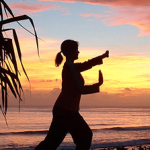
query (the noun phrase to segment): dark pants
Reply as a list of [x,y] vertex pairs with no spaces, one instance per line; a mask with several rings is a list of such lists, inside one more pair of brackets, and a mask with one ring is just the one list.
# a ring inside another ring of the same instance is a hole
[[91,146],[92,136],[92,132],[91,130],[81,115],[77,112],[68,111],[64,109],[58,107],[54,107],[53,112],[53,119],[48,133],[44,141],[43,141],[34,149],[37,150],[56,150],[63,140],[68,132],[70,133],[72,137],[75,144],[76,144],[76,149],[74,150],[89,150],[90,146]]

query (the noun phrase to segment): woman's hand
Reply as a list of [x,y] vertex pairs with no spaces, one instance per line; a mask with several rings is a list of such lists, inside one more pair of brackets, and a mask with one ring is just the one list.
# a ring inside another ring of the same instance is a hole
[[99,85],[99,86],[103,84],[103,76],[101,70],[99,70],[99,83],[98,81]]
[[105,57],[109,57],[109,50],[107,50],[104,54]]

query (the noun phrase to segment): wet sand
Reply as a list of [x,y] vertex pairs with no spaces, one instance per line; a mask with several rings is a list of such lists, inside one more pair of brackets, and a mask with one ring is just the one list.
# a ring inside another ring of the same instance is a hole
[[102,148],[90,149],[93,150],[150,150],[150,144],[146,144],[148,145],[141,145],[131,146],[127,146],[123,147],[125,146],[121,147],[122,146],[118,147],[114,147]]
[[[128,146],[113,147],[99,148],[92,148],[89,150],[150,150],[150,144],[145,144],[147,145],[142,145]],[[13,148],[9,149],[11,148],[5,149],[1,149],[4,150],[34,150],[34,148],[33,147],[30,147],[26,148],[17,148],[11,149]],[[74,150],[74,148],[59,148],[56,150]]]

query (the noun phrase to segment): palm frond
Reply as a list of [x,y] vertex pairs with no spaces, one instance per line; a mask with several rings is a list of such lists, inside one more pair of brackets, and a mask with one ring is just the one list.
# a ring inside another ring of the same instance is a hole
[[7,2],[6,4],[4,0],[1,0],[2,3],[6,11],[7,10],[11,15],[12,16],[14,17],[14,15],[12,11],[7,4]]
[[22,62],[22,56],[19,42],[16,31],[13,29],[5,29],[3,30],[2,31],[2,32],[12,30],[13,31],[13,35],[15,43],[17,50],[18,56],[23,70],[29,82],[29,78],[26,72]]
[[[9,7],[5,2],[4,0],[0,0],[0,14],[1,18],[0,25],[0,32],[1,30],[0,37],[0,81],[2,97],[2,105],[0,105],[0,107],[5,118],[6,120],[6,115],[8,104],[8,87],[13,95],[17,98],[18,96],[19,100],[19,104],[22,99],[21,97],[23,90],[19,77],[18,62],[17,62],[15,53],[14,46],[12,41],[14,41],[19,60],[22,67],[22,69],[28,80],[29,82],[29,78],[27,74],[23,65],[21,51],[18,37],[15,29],[9,28],[11,29],[4,29],[3,26],[5,26],[7,24],[14,22],[16,22],[22,27],[29,32],[35,36],[35,39],[37,48],[38,56],[39,54],[39,49],[38,38],[35,27],[33,21],[29,16],[25,15],[15,17],[12,11]],[[22,24],[18,21],[22,21],[23,20],[29,20],[33,28],[34,32],[34,34],[21,25]],[[13,39],[7,37],[7,38],[4,37],[3,32],[5,33],[7,31],[12,31],[13,35]],[[4,20],[3,11],[4,10],[7,17],[8,17],[8,13],[10,14],[11,18],[8,18]],[[3,5],[3,10],[2,8]]]
[[0,2],[0,12],[1,20],[3,20],[3,17],[2,6]]
[[[34,30],[34,34],[33,35],[35,36],[36,42],[38,53],[39,56],[39,48],[38,39],[35,27],[33,21],[30,17],[26,15],[22,15],[22,16],[15,17],[5,20],[1,21],[0,24],[1,25],[7,24],[10,23],[14,22],[18,21],[16,22],[23,20],[27,20],[27,18],[30,22]],[[27,28],[25,28],[22,26],[25,30]],[[32,34],[30,31],[29,32]]]

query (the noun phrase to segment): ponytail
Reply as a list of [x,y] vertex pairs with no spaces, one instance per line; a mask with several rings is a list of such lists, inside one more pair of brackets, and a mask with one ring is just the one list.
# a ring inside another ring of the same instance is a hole
[[63,59],[63,55],[62,57],[61,52],[60,52],[56,55],[55,62],[55,66],[58,67],[60,67],[58,66],[62,63]]

